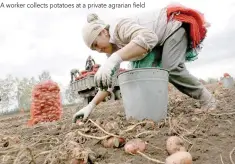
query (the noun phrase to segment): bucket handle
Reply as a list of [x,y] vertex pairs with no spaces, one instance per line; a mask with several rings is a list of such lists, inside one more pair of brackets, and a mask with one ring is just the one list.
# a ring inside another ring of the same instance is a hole
[[[125,73],[135,70],[139,70],[144,69],[142,68],[136,68],[132,69],[119,73],[117,77],[124,73]],[[167,69],[161,68],[157,68],[157,69],[161,70],[165,71],[169,74],[170,71]],[[156,69],[155,67],[144,67],[145,70],[146,69]]]

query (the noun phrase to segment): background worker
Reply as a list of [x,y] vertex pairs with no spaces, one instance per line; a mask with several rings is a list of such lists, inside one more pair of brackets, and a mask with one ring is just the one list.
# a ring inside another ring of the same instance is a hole
[[89,55],[86,61],[85,69],[88,71],[92,71],[92,69],[95,64],[95,60]]
[[[137,61],[144,67],[154,66],[163,68],[169,70],[169,82],[173,84],[178,90],[192,98],[199,100],[201,104],[200,112],[204,112],[213,111],[216,107],[216,101],[212,94],[202,84],[197,78],[190,74],[185,65],[185,61],[191,61],[197,58],[197,51],[200,47],[201,42],[204,40],[207,31],[206,26],[208,25],[201,14],[197,11],[181,6],[170,6],[170,5],[161,9],[157,9],[151,12],[147,13],[131,18],[121,18],[108,23],[103,22],[96,14],[88,15],[86,24],[83,29],[83,38],[86,45],[91,49],[101,53],[105,53],[109,56],[105,63],[100,67],[95,76],[95,81],[97,85],[101,89],[90,103],[85,107],[74,114],[73,121],[75,122],[77,117],[81,117],[85,120],[96,106],[108,95],[108,91],[112,90],[112,82],[120,65],[124,61],[131,61],[134,65]],[[144,61],[149,64],[144,64]]]
[[80,74],[79,70],[77,69],[72,69],[70,72],[71,78],[71,82],[70,80],[71,84]]

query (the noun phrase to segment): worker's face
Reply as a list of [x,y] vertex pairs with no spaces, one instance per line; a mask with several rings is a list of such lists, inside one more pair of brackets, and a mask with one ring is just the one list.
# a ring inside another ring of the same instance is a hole
[[95,40],[92,45],[92,49],[101,53],[111,54],[112,52],[112,45],[113,44],[109,43],[110,38],[109,33],[105,28],[102,32],[101,30],[101,32]]

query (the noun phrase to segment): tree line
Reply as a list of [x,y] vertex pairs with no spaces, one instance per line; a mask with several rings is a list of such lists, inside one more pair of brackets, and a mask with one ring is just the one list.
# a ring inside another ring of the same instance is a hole
[[[21,78],[15,77],[11,75],[7,75],[4,79],[0,79],[0,99],[1,97],[0,106],[0,114],[9,114],[18,112],[23,111],[29,111],[30,109],[32,98],[32,92],[35,85],[46,80],[53,80],[49,72],[44,70],[41,74],[36,77],[26,78],[27,77]],[[60,87],[61,91],[62,103],[64,105],[73,104],[79,102],[79,98],[76,94],[72,92],[70,86],[63,87],[60,83],[57,82]]]

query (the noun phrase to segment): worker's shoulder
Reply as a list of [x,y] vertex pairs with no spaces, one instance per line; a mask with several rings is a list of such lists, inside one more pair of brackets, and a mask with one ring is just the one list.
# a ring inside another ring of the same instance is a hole
[[113,37],[116,32],[117,32],[119,28],[116,27],[120,27],[121,23],[122,25],[124,20],[125,21],[126,18],[114,18],[116,19],[111,19],[113,20],[109,21],[108,25],[109,23],[109,32],[111,36],[111,40],[113,39],[112,36]]
[[118,18],[112,19],[111,22],[110,20],[108,24],[111,26],[109,27],[115,27],[119,24],[128,19],[130,18],[124,17],[120,17]]

